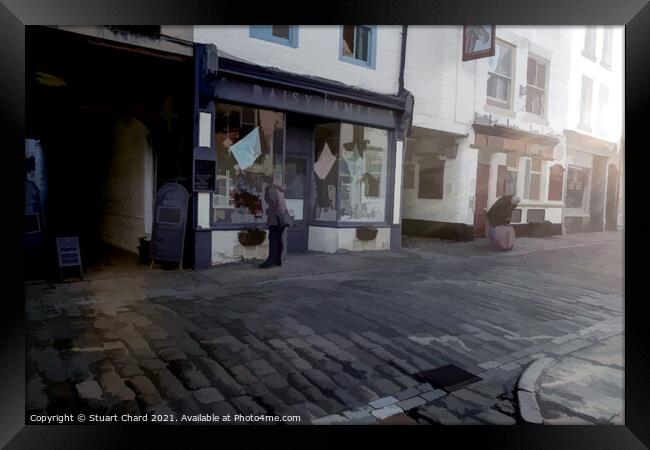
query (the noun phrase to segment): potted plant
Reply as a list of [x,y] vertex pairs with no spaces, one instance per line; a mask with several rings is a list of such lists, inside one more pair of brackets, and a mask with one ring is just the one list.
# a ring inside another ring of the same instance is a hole
[[257,227],[253,227],[245,230],[240,231],[238,234],[238,239],[240,243],[244,246],[252,246],[261,245],[264,241],[266,237],[266,231]]
[[369,241],[375,239],[379,230],[374,226],[368,224],[364,226],[356,229],[356,235],[359,240],[365,241]]

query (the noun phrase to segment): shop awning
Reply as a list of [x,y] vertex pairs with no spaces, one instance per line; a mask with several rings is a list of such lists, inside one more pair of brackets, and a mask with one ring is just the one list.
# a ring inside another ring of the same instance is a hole
[[504,152],[511,152],[523,156],[529,156],[549,160],[554,160],[553,151],[554,147],[560,143],[559,138],[552,136],[526,131],[518,128],[499,125],[485,125],[476,123],[472,125],[475,132],[475,140],[472,148],[491,151]]

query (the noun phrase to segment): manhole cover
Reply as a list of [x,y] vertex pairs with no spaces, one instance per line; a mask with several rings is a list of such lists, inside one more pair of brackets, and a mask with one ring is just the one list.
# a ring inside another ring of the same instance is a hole
[[442,367],[417,373],[415,377],[422,381],[430,384],[437,389],[442,389],[448,392],[451,392],[459,389],[465,386],[481,380],[481,378],[461,368],[454,365],[447,365]]

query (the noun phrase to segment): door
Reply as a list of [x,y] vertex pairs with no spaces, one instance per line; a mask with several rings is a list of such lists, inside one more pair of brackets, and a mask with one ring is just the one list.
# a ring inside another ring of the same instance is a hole
[[309,176],[310,159],[308,156],[296,155],[286,155],[285,160],[285,198],[288,210],[294,221],[294,226],[288,229],[287,236],[287,251],[290,253],[302,253],[308,251],[308,208]]
[[474,237],[485,237],[486,212],[485,209],[487,209],[488,201],[489,168],[489,165],[485,164],[478,164],[476,180],[475,205],[474,226]]
[[288,253],[302,253],[307,252],[308,248],[310,208],[310,198],[313,167],[312,157],[313,149],[313,125],[303,116],[287,115],[286,138],[286,150],[284,170],[285,189],[285,199],[290,213],[294,219],[294,227],[288,228],[286,236],[286,248]]

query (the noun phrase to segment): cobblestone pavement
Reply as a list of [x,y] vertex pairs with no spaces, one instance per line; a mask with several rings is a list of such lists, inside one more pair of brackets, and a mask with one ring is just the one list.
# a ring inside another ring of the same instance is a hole
[[[370,424],[405,413],[413,424],[513,424],[519,421],[512,391],[519,375],[529,362],[541,356],[558,357],[622,332],[623,322],[623,258],[622,233],[609,232],[536,239],[518,238],[515,251],[494,254],[484,240],[456,244],[424,239],[406,239],[404,251],[328,255],[318,254],[291,256],[281,268],[258,270],[253,263],[234,264],[205,271],[118,270],[96,273],[84,281],[62,284],[35,284],[26,286],[28,331],[27,378],[28,413],[96,412],[109,414],[127,412],[299,415],[302,423]],[[482,379],[449,393],[413,377],[415,372],[454,364]]]

